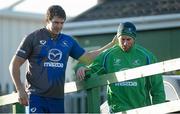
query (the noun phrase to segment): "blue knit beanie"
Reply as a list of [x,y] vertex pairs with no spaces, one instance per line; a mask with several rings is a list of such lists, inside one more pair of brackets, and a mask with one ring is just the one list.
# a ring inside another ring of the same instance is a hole
[[125,35],[129,36],[134,39],[136,38],[136,28],[134,24],[130,22],[126,22],[124,23],[120,23],[120,24],[117,31],[117,36],[121,35]]

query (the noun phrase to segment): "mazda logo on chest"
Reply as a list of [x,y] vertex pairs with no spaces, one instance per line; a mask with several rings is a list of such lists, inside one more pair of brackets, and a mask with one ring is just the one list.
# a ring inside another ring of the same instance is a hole
[[56,49],[50,49],[48,54],[48,58],[50,61],[57,62],[61,60],[62,56],[62,52],[60,50]]

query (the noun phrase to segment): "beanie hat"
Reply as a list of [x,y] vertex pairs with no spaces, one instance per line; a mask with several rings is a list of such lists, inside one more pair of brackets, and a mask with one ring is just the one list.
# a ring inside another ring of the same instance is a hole
[[121,35],[125,35],[129,36],[134,39],[136,38],[136,28],[134,24],[130,22],[126,22],[124,23],[120,23],[120,24],[117,31],[117,36]]

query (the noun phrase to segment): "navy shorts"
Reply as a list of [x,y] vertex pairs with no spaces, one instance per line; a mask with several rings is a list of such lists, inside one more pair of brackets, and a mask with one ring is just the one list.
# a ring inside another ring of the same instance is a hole
[[34,95],[30,95],[29,98],[29,113],[64,113],[64,99],[62,98],[63,99],[53,98],[45,97]]

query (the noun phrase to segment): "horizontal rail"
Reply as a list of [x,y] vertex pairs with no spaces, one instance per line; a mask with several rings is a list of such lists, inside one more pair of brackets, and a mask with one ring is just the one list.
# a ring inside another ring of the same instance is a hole
[[160,104],[153,105],[140,108],[138,108],[126,111],[127,112],[119,112],[115,114],[164,114],[174,112],[180,111],[180,100],[174,100],[174,101],[162,103]]
[[129,80],[137,78],[146,77],[152,75],[168,72],[180,69],[180,58],[176,58],[178,59],[173,59],[161,62],[148,65],[143,66],[130,69],[113,73],[106,74],[101,76],[97,76],[95,73],[91,78],[83,80],[84,81],[74,82],[66,83],[65,86],[65,93],[79,91],[84,89],[84,90],[100,86],[102,86],[113,83],[118,82]]
[[[113,83],[137,78],[144,77],[148,76],[162,73],[171,71],[178,70],[180,69],[180,58],[176,58],[178,59],[174,59],[161,62],[144,66],[130,69],[113,73],[107,74],[100,76],[98,76],[94,74],[91,78],[81,81],[65,83],[65,93],[69,93],[74,92],[81,90],[84,90],[100,86],[102,86]],[[16,93],[12,93],[12,94],[1,96],[0,97],[0,106],[15,103],[19,101],[17,99],[18,97]]]
[[11,93],[13,94],[4,95],[0,97],[0,106],[6,105],[9,104],[17,103],[18,101],[18,94],[16,93]]

